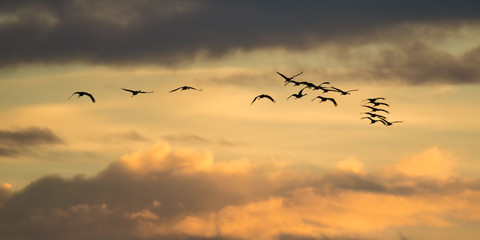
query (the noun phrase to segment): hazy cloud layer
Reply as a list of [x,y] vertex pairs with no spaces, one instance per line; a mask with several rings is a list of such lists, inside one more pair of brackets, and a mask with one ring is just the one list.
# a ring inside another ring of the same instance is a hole
[[33,148],[43,145],[47,145],[64,144],[64,141],[49,129],[48,128],[28,127],[28,128],[12,130],[0,130],[0,157],[11,157],[19,155],[29,151]]
[[[188,150],[172,151],[168,145],[158,143],[153,148],[123,156],[120,161],[114,162],[98,175],[88,178],[80,175],[71,179],[54,176],[44,176],[18,192],[8,193],[9,186],[5,184],[5,194],[0,194],[0,235],[10,239],[140,239],[358,239],[369,239],[364,233],[374,231],[380,231],[394,227],[419,225],[440,228],[454,224],[458,221],[480,221],[480,209],[477,204],[480,199],[480,185],[478,180],[457,178],[453,170],[451,155],[433,148],[375,172],[366,172],[357,159],[347,159],[325,174],[312,173],[282,162],[271,162],[253,163],[247,160],[236,160],[228,162],[215,162],[211,153],[199,153]],[[388,239],[398,239],[399,235],[395,234]]]
[[[441,24],[455,22],[466,22],[479,19],[480,4],[472,1],[459,3],[455,1],[400,1],[387,3],[379,0],[363,1],[300,1],[155,1],[148,0],[132,1],[97,0],[37,1],[23,0],[25,1],[1,1],[0,9],[0,66],[36,62],[60,63],[78,61],[94,63],[119,64],[150,63],[169,65],[191,60],[200,53],[208,57],[222,56],[236,49],[251,50],[264,48],[279,47],[290,49],[303,49],[328,43],[340,43],[355,44],[368,42],[374,39],[397,39],[399,34],[393,30],[397,26],[405,24]],[[415,32],[402,29],[401,33],[406,38],[410,38]]]

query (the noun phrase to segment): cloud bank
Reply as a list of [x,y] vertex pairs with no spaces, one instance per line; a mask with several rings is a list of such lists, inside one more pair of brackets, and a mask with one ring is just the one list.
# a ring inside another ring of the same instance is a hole
[[[0,234],[8,239],[177,239],[368,239],[368,233],[404,226],[428,226],[434,228],[441,228],[454,225],[458,222],[479,221],[480,217],[480,181],[455,177],[451,155],[436,148],[431,149],[374,172],[364,171],[362,163],[355,159],[346,159],[335,168],[321,174],[283,162],[269,161],[254,163],[244,159],[225,162],[215,162],[211,153],[200,153],[189,150],[172,151],[167,144],[159,143],[150,149],[126,155],[93,177],[78,176],[68,179],[57,176],[47,176],[37,180],[21,190],[7,195],[0,195],[4,200],[0,202]],[[445,166],[434,171],[428,169],[437,165]],[[399,234],[395,233],[390,239],[398,239]]]
[[21,1],[1,1],[0,6],[0,52],[0,66],[4,66],[22,63],[59,63],[80,61],[89,63],[122,64],[150,63],[165,65],[173,65],[192,60],[199,55],[214,58],[222,56],[239,49],[246,51],[279,47],[294,50],[305,50],[316,46],[328,44],[343,44],[352,45],[376,41],[392,41],[401,37],[410,39],[418,33],[414,27],[410,28],[404,26],[427,25],[474,22],[479,20],[480,3],[463,1],[461,5],[453,1],[404,1],[391,3],[375,0],[358,2],[352,1],[321,2],[315,1],[237,1],[233,2],[215,1],[156,1],[146,0],[132,1],[94,0],[40,1],[23,0]]

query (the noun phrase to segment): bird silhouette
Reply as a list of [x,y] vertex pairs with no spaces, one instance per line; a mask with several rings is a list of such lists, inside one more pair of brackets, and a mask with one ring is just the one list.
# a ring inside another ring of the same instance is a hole
[[321,96],[318,96],[313,99],[311,100],[313,101],[318,98],[320,98],[320,103],[323,102],[327,101],[331,101],[334,105],[335,106],[337,106],[337,101],[336,103],[335,99],[331,98],[329,98]]
[[285,86],[289,84],[287,83],[291,83],[295,85],[293,86],[298,86],[303,84],[306,82],[298,82],[294,80],[289,80],[291,81],[284,81],[287,82],[283,85]]
[[362,112],[363,114],[367,114],[371,117],[373,118],[376,117],[380,119],[386,119],[386,117],[381,115],[376,114],[371,112]]
[[334,89],[332,90],[338,92],[342,95],[349,95],[350,93],[350,92],[354,91],[358,91],[358,89],[356,89],[345,91],[332,86],[331,88]]
[[371,121],[370,124],[373,124],[377,122],[382,122],[383,123],[382,119],[374,119],[370,117],[363,117],[360,119],[369,119]]
[[294,78],[297,76],[302,74],[304,72],[302,71],[299,73],[291,77],[287,77],[281,73],[277,71],[276,73],[283,77],[285,80],[284,82],[286,82],[285,86],[289,81],[290,83],[293,79]]
[[386,110],[382,109],[366,105],[361,105],[364,107],[370,108],[372,112],[382,111],[386,113],[390,113]]
[[302,89],[296,94],[293,94],[288,97],[287,100],[291,97],[295,97],[295,99],[302,98],[302,97],[307,95],[308,94],[303,94],[303,91],[306,87]]
[[253,100],[251,104],[251,105],[258,99],[265,98],[269,99],[273,102],[275,103],[275,100],[270,96],[265,94],[261,94],[261,95],[256,96]]
[[374,98],[368,98],[363,100],[362,102],[364,101],[368,101],[370,103],[374,103],[378,100],[385,100],[385,98],[383,97],[378,97]]
[[78,92],[74,92],[69,98],[70,99],[73,95],[78,94],[78,98],[80,98],[80,97],[85,95],[89,97],[94,104],[96,102],[92,94],[91,94],[87,92],[81,91],[76,91]]
[[336,91],[334,90],[333,89],[322,86],[322,85],[326,84],[330,84],[330,82],[324,82],[314,87],[312,90],[322,90],[324,94],[325,93],[326,93],[330,91]]
[[373,107],[376,107],[382,105],[389,107],[390,105],[384,102],[375,102],[371,103],[373,102],[368,102],[368,103],[373,105]]
[[390,122],[384,119],[379,120],[386,126],[391,126],[396,123],[401,123],[404,121],[394,121]]
[[168,92],[172,93],[170,92],[174,92],[178,90],[184,91],[185,90],[193,90],[202,91],[202,89],[198,89],[193,87],[187,86],[184,86],[177,88],[170,91]]
[[153,91],[147,92],[139,90],[133,90],[122,88],[122,90],[127,91],[132,93],[132,97],[140,93],[153,93]]

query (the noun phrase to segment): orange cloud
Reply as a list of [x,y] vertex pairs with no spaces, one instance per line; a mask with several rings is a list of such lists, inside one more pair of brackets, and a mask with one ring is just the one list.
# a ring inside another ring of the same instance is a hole
[[[245,159],[228,162],[215,162],[211,153],[200,153],[189,150],[173,151],[167,144],[159,143],[150,149],[126,155],[93,178],[78,177],[70,179],[52,176],[40,179],[5,200],[6,206],[0,206],[0,229],[7,237],[20,235],[19,239],[32,239],[27,233],[35,233],[36,239],[53,239],[75,233],[81,238],[93,239],[109,235],[113,230],[118,239],[146,239],[165,238],[174,239],[205,238],[274,240],[284,236],[297,236],[301,238],[366,238],[384,233],[400,227],[425,227],[443,229],[467,222],[480,221],[480,191],[477,180],[456,178],[451,163],[453,157],[449,154],[434,148],[375,172],[366,171],[361,162],[352,157],[338,163],[334,169],[323,173],[309,174],[290,164],[270,162],[254,163]],[[91,226],[103,226],[90,232]],[[433,166],[425,171],[420,171],[424,166]]]

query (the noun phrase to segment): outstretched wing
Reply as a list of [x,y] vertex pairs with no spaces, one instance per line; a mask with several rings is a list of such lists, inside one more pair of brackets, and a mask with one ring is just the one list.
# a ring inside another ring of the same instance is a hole
[[348,93],[354,91],[358,91],[360,89],[355,89],[346,91]]
[[252,105],[261,95],[257,96],[253,99],[253,100],[251,104]]
[[331,98],[325,98],[330,101],[335,105],[333,106],[337,106],[337,101],[336,103],[335,99]]
[[298,76],[302,74],[303,72],[302,70],[301,72],[291,77],[293,80],[293,78]]
[[288,81],[292,80],[281,73],[279,72],[275,72],[278,74]]
[[79,92],[74,92],[69,98],[69,99],[76,94],[79,94]]
[[197,90],[198,91],[202,91],[202,89],[198,89],[194,87],[187,86],[187,89]]
[[127,91],[132,93],[136,92],[133,90],[122,88],[122,90]]
[[264,97],[269,99],[273,102],[275,102],[275,101],[271,96],[267,95],[264,96]]
[[153,91],[146,92],[144,91],[137,91],[140,93],[153,93]]
[[183,88],[181,87],[174,89],[168,92],[171,92],[169,93],[174,92]]
[[85,95],[89,96],[93,103],[95,103],[96,102],[93,96],[91,96],[93,95],[89,93],[85,93]]

